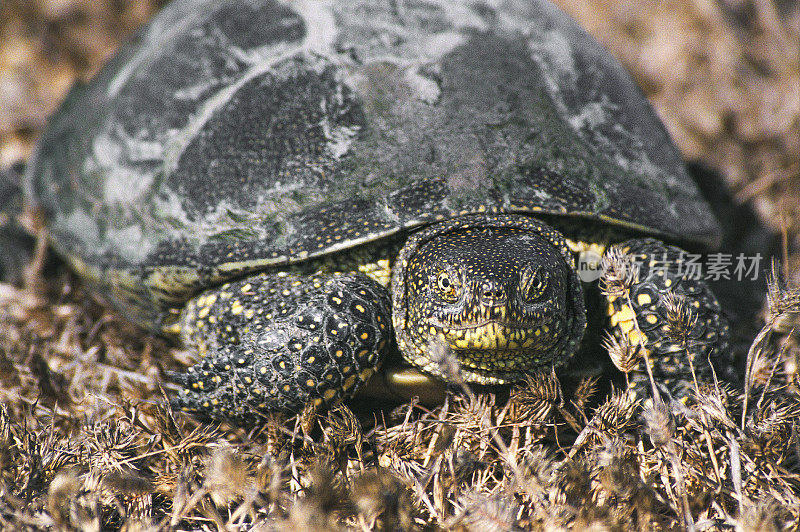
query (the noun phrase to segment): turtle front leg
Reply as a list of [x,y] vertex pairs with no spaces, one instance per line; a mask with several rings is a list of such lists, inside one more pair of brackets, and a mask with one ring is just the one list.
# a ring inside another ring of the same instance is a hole
[[320,405],[351,395],[371,376],[380,364],[392,336],[389,295],[384,287],[362,274],[322,274],[305,276],[282,273],[264,274],[256,275],[209,290],[190,301],[181,315],[180,326],[183,345],[196,350],[202,358],[184,374],[172,376],[184,387],[173,401],[174,406],[202,417],[244,424],[255,424],[267,413],[275,411],[299,411],[308,403]]
[[600,283],[608,303],[607,307],[612,332],[618,344],[610,347],[612,357],[617,365],[632,377],[631,384],[638,395],[652,396],[652,390],[644,363],[649,360],[656,387],[678,399],[689,397],[696,383],[713,382],[712,365],[715,361],[724,362],[728,357],[729,325],[715,296],[697,273],[686,266],[686,252],[653,239],[631,239],[610,249],[604,258],[604,272]]

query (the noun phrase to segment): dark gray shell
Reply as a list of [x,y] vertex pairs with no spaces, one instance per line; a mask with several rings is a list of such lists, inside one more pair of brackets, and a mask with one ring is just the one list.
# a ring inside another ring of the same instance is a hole
[[451,0],[385,1],[174,0],[88,85],[74,88],[44,134],[27,175],[28,198],[45,209],[55,245],[80,266],[125,277],[131,285],[156,271],[160,279],[147,285],[178,296],[226,276],[344,249],[438,219],[481,211],[541,212],[590,218],[684,241],[714,244],[720,231],[659,120],[621,65],[557,8],[543,1],[458,2]]

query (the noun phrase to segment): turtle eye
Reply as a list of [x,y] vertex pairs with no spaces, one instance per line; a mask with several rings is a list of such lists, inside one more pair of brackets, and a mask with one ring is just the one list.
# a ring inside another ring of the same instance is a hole
[[526,302],[532,302],[538,299],[545,293],[547,286],[547,278],[544,271],[541,267],[528,267],[523,274],[521,285],[523,296]]
[[456,285],[449,272],[443,271],[436,276],[436,286],[441,296],[446,300],[451,302],[457,300]]

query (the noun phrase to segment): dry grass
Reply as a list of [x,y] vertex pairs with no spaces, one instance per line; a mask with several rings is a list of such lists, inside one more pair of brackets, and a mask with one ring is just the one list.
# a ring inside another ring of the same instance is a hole
[[[162,375],[186,365],[186,354],[140,332],[91,300],[71,273],[61,271],[36,278],[25,290],[0,283],[0,529],[242,529],[275,530],[408,529],[502,530],[555,528],[796,530],[800,524],[800,390],[798,381],[800,292],[773,275],[760,330],[748,351],[744,387],[697,386],[695,399],[684,404],[639,405],[628,392],[603,393],[595,378],[566,389],[551,374],[536,376],[502,397],[462,388],[435,409],[409,403],[390,411],[363,411],[342,406],[325,413],[275,419],[256,430],[203,425],[167,409],[165,397],[172,393]],[[800,194],[797,11],[786,15],[770,0],[637,2],[633,5],[566,1],[562,3],[626,63],[650,96],[687,157],[698,158],[722,172],[739,198],[751,200],[766,222],[785,232],[787,278],[796,284]],[[31,141],[73,78],[88,76],[118,40],[152,11],[147,2],[60,0],[56,2],[3,1],[0,14],[0,159],[4,164],[29,153]],[[637,361],[627,345],[613,346],[621,370]],[[689,316],[673,300],[675,335]],[[443,352],[441,362],[457,373],[457,365]]]
[[726,528],[791,530],[800,525],[800,391],[798,387],[796,326],[800,325],[800,292],[771,282],[769,317],[749,352],[747,388],[700,386],[695,400],[667,405],[659,401],[643,408],[626,391],[596,398],[595,382],[588,378],[565,396],[554,374],[537,375],[513,389],[508,399],[463,388],[433,410],[411,403],[392,410],[356,414],[344,404],[327,412],[276,418],[249,433],[233,427],[203,425],[168,410],[160,387],[162,371],[179,366],[182,353],[153,338],[142,338],[130,326],[91,302],[67,275],[49,282],[57,291],[39,295],[0,284],[0,365],[2,369],[0,423],[0,523],[4,529],[37,529],[54,526],[65,529],[221,529],[256,528],[286,530],[403,529],[513,530],[564,527],[610,529]]

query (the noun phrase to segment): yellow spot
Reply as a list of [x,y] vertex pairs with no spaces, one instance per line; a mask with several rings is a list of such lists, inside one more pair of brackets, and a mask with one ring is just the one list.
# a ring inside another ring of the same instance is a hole
[[209,306],[213,305],[216,301],[217,300],[217,296],[213,294],[211,294],[205,297],[205,305]]
[[262,374],[266,374],[268,370],[267,369],[266,367],[262,366],[260,369],[260,373]]
[[374,372],[372,369],[364,369],[360,374],[360,376],[362,381],[366,381],[371,377]]
[[652,301],[652,300],[649,294],[643,293],[638,295],[637,300],[640,305],[649,305]]
[[629,321],[624,321],[619,323],[619,327],[623,332],[627,334],[628,333],[633,329],[634,325],[633,321],[627,320]]
[[235,315],[241,314],[242,313],[244,309],[240,302],[241,301],[236,300],[232,303],[231,308],[231,313]]
[[651,324],[656,324],[658,320],[657,316],[653,314],[649,314],[646,318],[646,321]]
[[637,330],[631,330],[628,335],[629,342],[631,346],[635,346],[639,344],[639,343],[643,343],[644,338],[642,334]]
[[248,283],[241,287],[241,292],[245,293],[249,292],[252,288],[252,284]]
[[309,387],[313,387],[315,386],[315,382],[313,379],[309,379],[306,381],[306,385]]
[[359,313],[364,313],[365,311],[364,307],[362,305],[358,304],[355,307],[357,311],[361,312]]
[[357,379],[357,375],[351,375],[351,376],[347,378],[343,385],[343,390],[347,390],[351,389],[354,385]]
[[664,280],[664,284],[666,287],[670,287],[673,283],[672,279],[666,279]]
[[620,322],[632,320],[634,316],[632,311],[629,306],[625,305],[618,311],[611,315],[610,319],[612,327],[618,325],[616,324]]
[[368,333],[365,332],[361,334],[360,337],[363,340],[367,340],[369,336]]
[[323,395],[323,397],[326,401],[330,401],[336,395],[336,391],[332,389],[328,389],[330,390],[325,391]]
[[208,315],[210,311],[210,307],[206,306],[202,308],[201,308],[197,315],[200,318],[206,318]]

